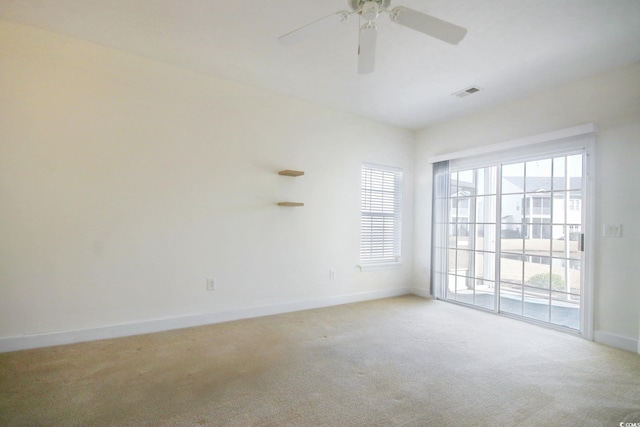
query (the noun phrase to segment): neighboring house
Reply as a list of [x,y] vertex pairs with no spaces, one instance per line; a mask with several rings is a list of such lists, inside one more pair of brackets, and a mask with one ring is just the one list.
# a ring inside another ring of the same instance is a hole
[[[580,177],[570,178],[568,188],[564,178],[527,177],[526,184],[524,177],[504,177],[502,181],[501,222],[501,238],[554,239],[565,239],[564,224],[568,224],[570,240],[577,240],[582,222],[582,194]],[[452,179],[451,186],[451,235],[469,236],[469,223],[479,222],[471,215],[483,211],[488,207],[483,206],[484,198],[476,198],[475,184],[468,181]]]
[[502,230],[512,230],[517,232],[512,236],[503,232],[503,237],[523,237],[529,239],[565,239],[564,223],[569,224],[570,240],[577,240],[582,220],[582,178],[578,177],[571,178],[567,181],[563,178],[537,177],[527,177],[526,184],[523,177],[504,177],[502,183],[503,194],[513,194],[503,198],[502,209],[502,222],[507,225]]
[[473,183],[460,180],[456,180],[452,179],[451,186],[452,190],[451,199],[451,222],[457,226],[451,228],[451,235],[464,236],[469,236],[469,223],[475,222],[473,218],[471,218],[471,208],[476,195],[475,186]]

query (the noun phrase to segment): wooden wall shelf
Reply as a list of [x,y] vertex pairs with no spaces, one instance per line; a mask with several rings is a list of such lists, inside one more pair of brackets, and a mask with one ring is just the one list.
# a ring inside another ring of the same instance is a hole
[[[304,171],[288,170],[283,170],[278,172],[279,175],[292,177],[296,177],[304,175]],[[280,202],[279,201],[278,206],[287,207],[300,207],[304,206],[304,203],[296,202]]]
[[300,207],[304,206],[304,203],[294,202],[280,202],[279,201],[278,206],[289,207]]
[[279,175],[295,177],[304,175],[304,172],[302,171],[288,170],[283,170],[278,172]]

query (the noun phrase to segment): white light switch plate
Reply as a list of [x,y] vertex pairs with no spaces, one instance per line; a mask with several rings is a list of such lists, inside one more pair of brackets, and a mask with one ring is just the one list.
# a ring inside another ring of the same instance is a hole
[[603,227],[603,236],[606,237],[621,237],[622,233],[622,225],[620,224],[605,224]]

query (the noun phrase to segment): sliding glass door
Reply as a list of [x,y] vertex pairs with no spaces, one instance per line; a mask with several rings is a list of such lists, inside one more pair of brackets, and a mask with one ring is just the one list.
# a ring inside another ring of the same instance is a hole
[[456,172],[450,174],[450,197],[449,250],[449,272],[446,298],[465,303],[491,309],[496,308],[496,256],[497,250],[495,237],[497,228],[497,166]]
[[445,294],[446,299],[544,323],[580,330],[584,235],[583,231],[584,209],[584,154],[567,154],[450,172],[448,194],[441,201],[447,200],[448,218],[446,225],[448,231],[446,264],[447,268]]

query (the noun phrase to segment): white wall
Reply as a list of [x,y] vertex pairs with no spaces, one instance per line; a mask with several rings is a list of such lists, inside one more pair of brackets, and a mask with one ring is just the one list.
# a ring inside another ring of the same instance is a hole
[[[600,126],[597,150],[597,224],[624,224],[622,239],[604,239],[597,230],[595,328],[600,341],[627,348],[637,344],[640,327],[640,285],[636,275],[639,231],[634,222],[640,207],[640,64],[544,92],[530,98],[416,132],[417,148],[410,132],[48,32],[0,21],[0,294],[0,345],[0,349],[29,345],[12,338],[53,333],[52,343],[63,342],[54,333],[82,330],[90,333],[66,337],[91,338],[99,328],[132,323],[219,313],[250,313],[254,307],[303,307],[404,292],[413,285],[415,293],[429,294],[431,172],[427,157],[592,122]],[[404,263],[401,269],[362,273],[357,269],[359,236],[359,168],[362,161],[401,166],[405,171],[403,246]],[[286,168],[304,169],[305,177],[280,178],[275,171]],[[275,203],[284,200],[305,201],[305,208],[278,208]],[[217,291],[205,291],[206,277],[218,279]],[[337,279],[329,280],[329,268],[337,269]]]
[[[413,133],[158,62],[29,27],[0,21],[0,294],[0,338],[99,328],[106,326],[245,309],[316,301],[322,303],[407,292],[412,284]],[[399,166],[405,170],[403,242],[404,263],[401,268],[374,272],[358,271],[360,166],[362,161]],[[276,175],[280,169],[300,169],[306,172],[304,177],[289,178]],[[277,201],[304,201],[304,208],[277,208]],[[205,279],[216,277],[218,290],[205,291]],[[336,268],[337,278],[329,280],[329,268]]]
[[[640,316],[640,281],[638,277],[637,259],[640,252],[640,231],[637,225],[640,208],[640,114],[640,64],[634,64],[614,71],[553,89],[514,103],[490,109],[456,120],[425,129],[417,133],[415,199],[415,259],[416,287],[426,294],[429,288],[430,229],[431,207],[431,169],[427,161],[429,157],[489,144],[512,140],[593,122],[601,128],[597,136],[596,157],[596,221],[595,286],[594,327],[596,340],[631,350],[638,348]],[[623,238],[603,238],[601,226],[606,223],[623,224]]]

